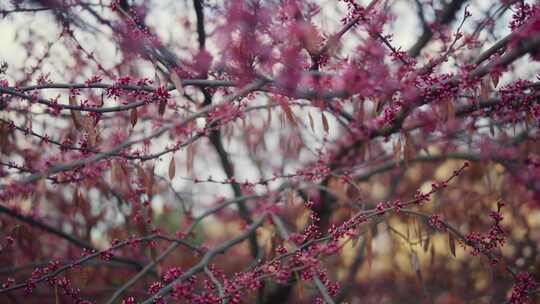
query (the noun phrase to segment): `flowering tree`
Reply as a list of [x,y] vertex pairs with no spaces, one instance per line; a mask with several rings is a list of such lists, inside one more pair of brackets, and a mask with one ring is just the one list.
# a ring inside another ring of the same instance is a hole
[[2,303],[493,303],[526,303],[538,301],[540,268],[540,144],[537,140],[539,120],[540,1],[505,0],[489,1],[444,0],[300,1],[145,1],[13,0],[0,4],[2,34],[7,43],[0,52],[0,206],[0,298]]

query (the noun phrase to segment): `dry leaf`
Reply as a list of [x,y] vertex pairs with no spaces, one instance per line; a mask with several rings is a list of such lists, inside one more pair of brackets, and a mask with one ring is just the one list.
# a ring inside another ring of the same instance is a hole
[[430,257],[430,265],[433,266],[435,262],[435,248],[433,243],[431,244]]
[[183,95],[184,92],[182,84],[180,79],[176,72],[173,70],[170,76],[171,76],[171,79],[177,91],[180,95]]
[[482,79],[481,83],[480,84],[480,97],[482,101],[485,101],[489,99],[489,94],[491,90],[490,85],[485,79]]
[[81,280],[80,284],[84,286],[87,286],[91,278],[92,270],[92,268],[90,267],[84,267],[81,272],[80,279]]
[[96,145],[97,141],[97,133],[95,127],[91,127],[88,133],[88,139],[89,145],[90,147],[94,147]]
[[456,257],[456,248],[455,239],[452,233],[449,232],[448,234],[449,238],[449,247],[451,252],[454,257]]
[[111,166],[111,176],[113,180],[111,181],[114,183],[120,184],[120,183],[124,178],[123,170],[121,166],[118,161],[114,161],[113,159]]
[[23,243],[28,246],[30,246],[36,242],[37,241],[39,241],[31,231],[24,225],[17,225],[12,230],[12,235],[16,237],[21,244]]
[[186,164],[187,172],[189,173],[192,171],[194,159],[195,149],[193,142],[192,144],[188,145],[187,150]]
[[364,121],[365,112],[364,105],[366,103],[362,102],[361,102],[358,107],[357,112],[356,110],[357,116],[357,121],[362,122]]
[[147,175],[146,173],[147,179],[145,185],[147,194],[149,197],[152,196],[153,192],[154,180],[154,166],[152,165],[147,171]]
[[418,256],[415,251],[411,251],[410,254],[410,260],[411,266],[415,272],[421,271],[420,270],[420,264]]
[[57,181],[60,183],[61,183],[66,180],[66,174],[63,172],[59,172],[56,176]]
[[398,138],[398,139],[394,145],[394,157],[396,162],[399,162],[401,157],[401,138]]
[[294,272],[294,273],[296,277],[297,282],[300,282],[296,285],[298,285],[298,296],[300,299],[304,298],[304,293],[305,295],[304,289],[304,285],[303,280],[300,279],[298,272]]
[[338,199],[339,203],[343,204],[344,203],[348,201],[347,194],[347,184],[340,179],[336,178],[331,178],[328,183],[328,187],[331,192]]
[[36,196],[40,196],[44,194],[45,193],[47,188],[46,187],[46,177],[42,177],[37,181],[35,191]]
[[494,88],[497,88],[499,81],[499,76],[501,76],[497,73],[493,73],[495,74],[491,74],[491,80]]
[[148,178],[144,169],[141,165],[137,165],[137,174],[140,180],[144,181],[142,182],[144,183]]
[[415,221],[415,237],[419,239],[423,238],[422,237],[422,226],[420,222],[421,221]]
[[301,37],[305,46],[306,50],[311,54],[315,54],[319,49],[319,36],[316,27],[309,23],[304,23],[301,25],[301,29],[303,33],[302,37]]
[[94,119],[90,116],[85,116],[83,120],[82,119],[84,129],[87,133],[89,146],[92,147],[96,145],[97,141],[97,132],[96,127],[94,124]]
[[429,233],[428,235],[424,242],[423,247],[424,252],[427,252],[429,248],[430,240],[430,238]]
[[362,144],[360,148],[360,150],[358,156],[358,161],[361,162],[361,163],[365,161],[367,153],[367,146],[366,144]]
[[312,116],[310,112],[308,112],[308,115],[310,127],[313,133],[315,132],[314,127],[314,121]]
[[404,157],[405,163],[407,163],[413,158],[415,151],[413,141],[409,134],[406,133],[405,136],[405,144],[403,154],[404,152]]
[[136,124],[138,120],[138,113],[136,108],[133,108],[130,112],[130,121],[132,125],[133,128]]
[[159,76],[157,65],[155,62],[154,65],[155,69],[154,82],[158,87],[161,86],[161,80]]
[[271,124],[272,114],[272,104],[271,100],[268,100],[267,111],[267,124],[269,125]]
[[270,242],[268,253],[268,255],[272,258],[276,256],[276,248],[278,248],[281,244],[277,235],[275,232],[272,232],[272,235],[269,240]]
[[169,165],[168,172],[169,177],[171,180],[173,179],[175,175],[176,167],[174,156],[174,154],[171,158]]
[[373,250],[372,243],[373,239],[371,231],[371,229],[368,229],[367,233],[366,231],[365,242],[366,260],[367,260],[369,268],[371,269],[373,257]]
[[81,204],[81,196],[80,191],[78,186],[77,185],[73,193],[72,204],[74,206],[78,208]]
[[351,237],[351,247],[356,247],[360,239],[361,235],[361,234],[356,231],[356,233],[354,233]]
[[294,192],[291,190],[290,189],[287,193],[287,206],[292,207],[294,204]]
[[328,121],[325,115],[321,111],[321,118],[323,126],[324,132],[328,134],[329,130],[329,126]]
[[449,99],[446,104],[447,106],[447,115],[446,117],[447,121],[452,121],[456,118],[455,117],[454,100],[453,99]]
[[98,107],[102,107],[104,104],[104,95],[106,94],[102,93],[101,94],[99,101]]
[[361,199],[361,193],[359,188],[354,184],[348,184],[347,186],[346,195],[349,200],[353,201],[357,201]]
[[293,113],[292,112],[291,108],[289,107],[288,103],[284,102],[282,103],[280,103],[280,105],[290,123],[295,127],[297,127],[297,123]]
[[407,218],[406,221],[406,239],[409,240],[410,240],[410,229],[411,223],[412,221],[414,225],[414,219],[412,218]]
[[374,115],[373,115],[374,117],[380,114],[382,110],[384,102],[379,99],[380,98],[375,98],[374,101],[376,105]]
[[161,116],[163,116],[165,112],[167,104],[166,102],[159,102],[158,109],[158,114]]
[[59,304],[60,303],[58,289],[58,284],[54,284],[55,301],[55,304]]
[[[79,130],[82,126],[82,118],[80,112],[81,111],[74,110],[70,110],[72,119],[76,129]],[[72,106],[78,106],[78,104],[75,96],[70,94],[69,99],[69,104]]]

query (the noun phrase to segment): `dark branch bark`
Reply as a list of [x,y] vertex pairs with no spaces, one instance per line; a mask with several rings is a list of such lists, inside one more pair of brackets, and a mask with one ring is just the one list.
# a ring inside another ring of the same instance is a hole
[[[439,18],[437,18],[436,22],[441,25],[448,25],[454,20],[457,13],[461,8],[462,6],[468,0],[454,0],[446,4]],[[424,21],[423,23],[423,32],[422,34],[413,46],[409,49],[408,54],[412,57],[417,57],[425,46],[430,42],[434,34]]]
[[[221,165],[227,177],[232,180],[235,178],[234,167],[223,145],[220,129],[217,130],[212,130],[209,136],[210,141],[217,153],[221,163]],[[203,0],[194,0],[194,5],[197,18],[197,27],[199,47],[201,51],[205,49],[206,34],[204,24]],[[247,224],[251,224],[252,220],[248,209],[243,201],[239,201],[237,204],[240,216]],[[259,250],[256,235],[252,234],[249,238],[250,251],[255,259],[259,256]],[[241,189],[239,184],[233,181],[231,185],[235,198],[239,198],[242,197]],[[209,107],[212,103],[212,96],[208,91],[203,88],[202,90],[204,95],[204,105]],[[206,79],[207,75],[201,75]]]
[[[27,224],[41,229],[49,233],[57,236],[75,245],[80,248],[95,250],[95,248],[90,244],[74,237],[71,235],[61,230],[45,224],[41,222],[36,220],[31,217],[23,215],[7,207],[0,205],[0,212]],[[139,262],[128,259],[121,257],[113,257],[112,260],[121,263],[128,265],[135,268],[139,270],[143,268],[143,265]]]

